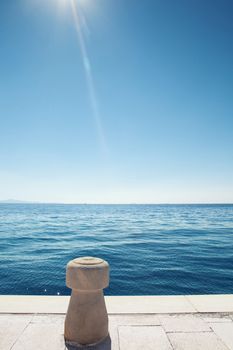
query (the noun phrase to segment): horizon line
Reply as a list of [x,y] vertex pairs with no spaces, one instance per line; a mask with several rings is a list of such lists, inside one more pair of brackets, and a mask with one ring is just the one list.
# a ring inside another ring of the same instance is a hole
[[0,200],[0,204],[47,204],[68,205],[233,205],[233,202],[129,202],[125,203],[117,202],[118,203],[110,202],[103,203],[93,202],[55,202],[57,201],[51,202],[30,201],[19,200],[15,200],[12,199],[8,200]]

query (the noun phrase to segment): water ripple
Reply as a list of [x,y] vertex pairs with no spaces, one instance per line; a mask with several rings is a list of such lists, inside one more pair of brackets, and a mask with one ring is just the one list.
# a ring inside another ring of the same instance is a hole
[[0,294],[43,294],[54,295],[58,293],[62,295],[69,294],[69,290],[65,287],[65,266],[68,261],[78,256],[89,255],[99,256],[109,261],[111,268],[111,283],[106,292],[111,295],[137,295],[227,293],[233,293],[233,205],[26,205],[0,204],[0,245],[1,249],[0,274],[1,283]]

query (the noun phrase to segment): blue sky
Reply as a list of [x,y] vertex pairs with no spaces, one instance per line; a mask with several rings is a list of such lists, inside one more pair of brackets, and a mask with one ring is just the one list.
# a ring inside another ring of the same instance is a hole
[[0,68],[0,199],[12,198],[31,201],[80,203],[174,203],[233,202],[233,43],[233,2],[228,0],[74,0],[78,8],[79,23],[87,55],[84,67],[80,42],[71,9],[71,0],[27,0],[11,1],[3,0],[0,4],[0,41],[1,45]]

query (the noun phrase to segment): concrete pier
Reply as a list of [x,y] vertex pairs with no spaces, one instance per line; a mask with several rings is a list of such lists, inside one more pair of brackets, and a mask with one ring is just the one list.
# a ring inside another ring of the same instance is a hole
[[[200,295],[198,296],[145,296],[105,297],[109,320],[109,330],[112,342],[106,347],[100,350],[153,350],[157,349],[162,350],[233,350],[233,295]],[[70,297],[56,296],[0,296],[0,350],[64,350],[64,321]]]

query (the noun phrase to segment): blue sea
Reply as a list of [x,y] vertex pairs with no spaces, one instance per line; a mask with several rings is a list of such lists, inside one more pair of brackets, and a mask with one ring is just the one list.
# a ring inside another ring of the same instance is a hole
[[233,205],[90,205],[26,204],[0,204],[0,294],[37,295],[66,295],[70,293],[69,289],[65,287],[65,270],[67,262],[74,258],[82,256],[96,256],[107,260],[111,267],[111,279],[110,286],[105,292],[109,295],[166,295],[218,293],[233,293]]

